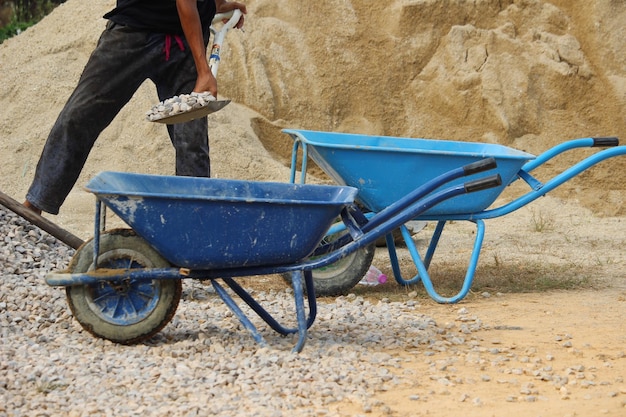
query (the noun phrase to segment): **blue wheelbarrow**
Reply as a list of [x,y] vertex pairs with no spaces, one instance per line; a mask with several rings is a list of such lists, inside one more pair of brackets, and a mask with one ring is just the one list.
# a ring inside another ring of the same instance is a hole
[[[248,316],[225,288],[223,283],[275,331],[282,335],[298,334],[294,351],[300,351],[305,343],[308,328],[313,324],[316,314],[316,299],[311,271],[336,262],[398,228],[407,221],[458,195],[500,186],[500,175],[492,173],[476,179],[476,173],[496,169],[494,158],[486,158],[478,162],[452,169],[402,197],[369,219],[354,203],[358,189],[347,186],[260,182],[106,172],[100,173],[87,184],[86,189],[96,195],[94,237],[79,247],[66,270],[47,274],[46,281],[49,285],[66,287],[67,300],[74,316],[84,329],[96,336],[124,344],[138,343],[158,333],[173,317],[181,297],[183,279],[210,280],[216,292],[258,343],[265,344],[264,339]],[[294,297],[296,323],[290,327],[282,324],[256,301],[235,279],[242,277],[290,273]],[[329,229],[338,216],[348,234],[329,244],[321,244]],[[129,225],[130,229],[106,229],[107,208]],[[472,175],[472,180],[445,187],[446,183]],[[431,190],[444,186],[434,194]]]
[[[437,222],[425,254],[420,254],[407,226],[402,224],[399,229],[418,273],[411,277],[404,277],[400,267],[393,234],[387,234],[385,238],[395,280],[401,285],[409,285],[421,282],[431,298],[440,303],[456,303],[467,295],[472,285],[485,232],[484,220],[506,215],[544,195],[575,176],[600,162],[612,157],[626,154],[626,146],[620,146],[616,137],[588,138],[567,141],[537,156],[498,144],[390,137],[287,129],[286,133],[294,139],[291,166],[291,182],[305,183],[309,157],[337,183],[358,188],[357,200],[370,215],[383,211],[400,197],[452,168],[490,157],[497,161],[497,172],[502,178],[502,185],[470,194],[451,198],[407,220]],[[452,221],[467,221],[475,223],[477,230],[469,263],[460,292],[451,296],[440,295],[434,287],[428,270],[446,223]],[[339,262],[311,271],[317,295],[335,295],[348,292],[366,273],[374,257],[375,244],[352,253]],[[533,170],[566,151],[587,147],[609,147],[584,159],[544,183],[530,175]],[[507,186],[520,179],[531,187],[527,193],[498,208],[490,208]],[[345,232],[343,225],[337,224],[330,229],[324,240],[331,241],[340,238]],[[458,184],[457,179],[447,185]],[[301,175],[297,179],[298,168]]]

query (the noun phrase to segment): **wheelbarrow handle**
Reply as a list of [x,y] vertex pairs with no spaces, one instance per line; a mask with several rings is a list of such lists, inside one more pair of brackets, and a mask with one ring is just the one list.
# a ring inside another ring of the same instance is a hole
[[593,147],[611,147],[618,146],[619,144],[619,138],[615,137],[594,137],[593,140]]
[[496,174],[479,179],[470,181],[464,183],[465,192],[467,193],[479,191],[500,186],[502,184],[502,180],[500,174]]
[[478,173],[497,168],[497,164],[495,158],[489,157],[473,163],[468,164],[463,167],[464,175],[467,176]]
[[619,139],[616,137],[588,137],[567,141],[559,144],[537,156],[536,159],[527,162],[521,169],[527,173],[528,173],[559,155],[567,151],[579,148],[598,147],[616,147],[619,143]]

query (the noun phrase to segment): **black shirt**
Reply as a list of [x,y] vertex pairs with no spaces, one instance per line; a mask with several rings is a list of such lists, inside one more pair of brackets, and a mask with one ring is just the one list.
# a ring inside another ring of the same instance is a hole
[[[119,24],[134,28],[158,33],[177,34],[183,34],[183,30],[178,14],[175,0],[117,0],[116,8],[104,15],[104,18]],[[205,37],[208,33],[211,22],[216,12],[215,0],[197,0],[198,9]]]

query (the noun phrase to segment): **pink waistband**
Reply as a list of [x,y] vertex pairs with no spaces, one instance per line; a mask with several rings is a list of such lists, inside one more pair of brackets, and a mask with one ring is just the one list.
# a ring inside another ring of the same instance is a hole
[[184,44],[182,39],[181,36],[177,35],[173,35],[167,34],[165,38],[165,45],[163,50],[165,54],[165,60],[168,61],[170,57],[170,52],[172,43],[172,39],[174,39],[178,46],[181,51],[185,50]]

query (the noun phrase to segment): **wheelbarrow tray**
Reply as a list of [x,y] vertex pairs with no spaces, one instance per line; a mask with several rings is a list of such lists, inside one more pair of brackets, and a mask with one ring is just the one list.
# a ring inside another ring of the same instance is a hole
[[[428,210],[424,215],[442,215],[476,213],[484,210],[494,202],[508,184],[514,180],[521,167],[536,156],[503,145],[443,140],[404,138],[288,129],[283,131],[305,145],[309,155],[323,171],[339,184],[346,185],[358,188],[358,200],[370,210],[379,212],[413,190],[439,175],[456,168],[490,157],[496,158],[497,166],[496,173],[501,174],[502,186],[455,197]],[[464,178],[445,185],[457,185],[469,179]]]
[[345,206],[353,202],[357,192],[356,188],[341,186],[244,181],[204,178],[150,175],[118,172],[101,172],[87,184],[86,189],[91,192],[150,244],[166,259],[175,266],[196,269],[206,269],[295,263],[309,256],[319,244],[330,226]]

